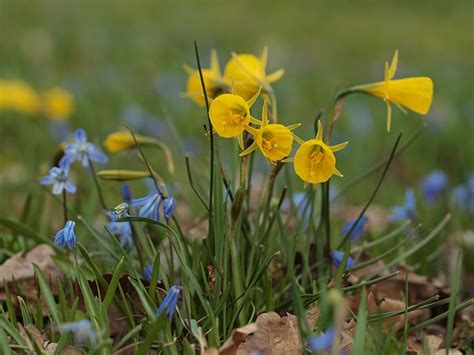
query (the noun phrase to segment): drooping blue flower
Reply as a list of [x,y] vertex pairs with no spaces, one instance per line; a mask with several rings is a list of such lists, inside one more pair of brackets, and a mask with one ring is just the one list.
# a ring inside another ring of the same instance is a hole
[[156,313],[157,317],[165,313],[170,321],[171,320],[176,310],[176,307],[179,300],[181,294],[183,290],[181,286],[173,285],[169,290],[167,294],[160,305]]
[[42,185],[53,185],[52,189],[52,193],[56,195],[61,194],[64,190],[72,194],[76,193],[76,185],[69,180],[68,176],[69,174],[70,162],[67,157],[63,157],[60,161],[58,167],[53,167],[49,170],[48,174],[38,182]]
[[[149,283],[151,282],[151,280],[153,272],[153,264],[150,264],[146,266],[143,271],[145,280]],[[161,278],[159,274],[157,278],[158,282],[162,281],[161,280]]]
[[[363,215],[357,223],[353,230],[352,231],[349,237],[349,240],[354,240],[356,241],[360,239],[364,233],[366,225],[368,221],[368,220],[367,216]],[[341,235],[344,237],[351,229],[355,223],[356,223],[357,219],[354,219],[350,221],[346,223],[345,223],[341,231]]]
[[87,141],[87,135],[83,129],[77,129],[75,133],[75,141],[72,143],[66,145],[65,152],[66,155],[71,162],[73,162],[77,160],[81,162],[83,166],[87,168],[89,165],[89,161],[100,163],[107,163],[108,159],[106,155],[95,145]]
[[110,221],[107,226],[107,228],[110,232],[114,236],[118,237],[121,245],[126,248],[133,249],[134,245],[132,235],[132,231],[130,223],[126,221]]
[[[340,268],[339,267],[343,260],[344,256],[344,252],[340,251],[332,251],[331,254],[332,261],[336,268]],[[346,269],[351,269],[355,266],[355,262],[353,258],[350,256],[348,256],[346,263]]]
[[87,319],[83,319],[75,322],[65,323],[59,326],[62,333],[73,333],[77,343],[82,346],[87,340],[94,344],[97,342],[97,334],[94,330],[91,322]]
[[173,196],[169,196],[163,199],[163,214],[165,219],[168,220],[172,217],[176,206],[176,201],[174,197]]
[[393,222],[409,220],[413,220],[416,216],[416,202],[414,192],[412,188],[406,190],[405,197],[405,206],[395,206],[392,210],[392,214],[388,217],[388,221]]
[[68,220],[65,225],[65,227],[59,230],[56,234],[53,243],[59,247],[64,248],[66,247],[70,250],[74,250],[76,246],[76,238],[74,229],[75,227],[75,222]]
[[448,177],[443,171],[439,170],[435,170],[427,175],[422,181],[420,185],[423,193],[424,198],[427,203],[432,203],[438,199],[448,186]]
[[139,217],[148,217],[153,219],[159,222],[159,211],[162,198],[160,193],[153,193],[141,198],[131,200],[131,207],[141,207],[139,211]]
[[307,340],[309,349],[313,352],[325,350],[329,350],[331,349],[334,342],[335,334],[335,332],[333,328],[328,328],[323,334],[317,335],[313,335],[309,336]]

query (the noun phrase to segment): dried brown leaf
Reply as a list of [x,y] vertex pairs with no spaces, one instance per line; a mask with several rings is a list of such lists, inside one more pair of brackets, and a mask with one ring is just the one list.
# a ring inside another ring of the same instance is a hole
[[231,335],[229,338],[222,346],[219,350],[219,355],[236,355],[239,345],[245,341],[248,335],[254,333],[257,329],[257,325],[254,323],[250,323],[250,324],[233,330]]
[[297,321],[294,315],[288,314],[283,317],[274,312],[270,312],[259,315],[255,323],[257,328],[254,334],[248,337],[245,342],[238,347],[237,355],[242,355],[249,354],[253,352],[259,352],[263,355],[276,354],[302,354],[303,346],[298,334]]

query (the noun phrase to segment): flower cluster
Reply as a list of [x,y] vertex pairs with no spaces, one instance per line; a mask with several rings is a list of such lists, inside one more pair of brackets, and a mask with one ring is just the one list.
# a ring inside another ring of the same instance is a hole
[[[270,163],[284,162],[292,162],[296,174],[306,183],[315,184],[328,181],[333,175],[342,177],[341,173],[336,167],[336,158],[334,153],[345,148],[349,142],[329,146],[330,131],[326,141],[323,140],[323,126],[318,120],[318,128],[315,138],[304,141],[291,131],[299,127],[299,123],[287,126],[277,123],[276,105],[271,84],[281,78],[284,73],[281,69],[267,76],[266,71],[268,53],[266,47],[260,57],[250,54],[234,54],[226,65],[223,76],[220,70],[217,54],[212,50],[210,69],[204,69],[200,72],[187,67],[185,68],[189,75],[186,95],[200,105],[204,105],[204,94],[200,79],[201,74],[210,104],[209,115],[214,132],[225,138],[236,138],[242,150],[239,156],[244,156],[258,149]],[[420,114],[426,114],[429,110],[432,101],[433,83],[431,79],[426,77],[419,77],[394,80],[398,62],[398,51],[396,51],[390,66],[386,65],[384,82],[355,86],[344,91],[341,97],[354,92],[364,92],[383,99],[387,105],[387,131],[391,128],[391,102],[400,107],[404,106]],[[261,96],[264,100],[260,119],[252,115],[252,107]],[[295,140],[300,146],[290,158]],[[253,141],[246,146],[247,141]]]
[[24,82],[15,80],[0,80],[0,111],[14,111],[23,113],[29,115],[37,115],[41,114],[52,120],[64,120],[69,118],[72,114],[74,110],[74,103],[72,95],[67,91],[58,87],[51,89],[41,94],[37,93],[31,86]]

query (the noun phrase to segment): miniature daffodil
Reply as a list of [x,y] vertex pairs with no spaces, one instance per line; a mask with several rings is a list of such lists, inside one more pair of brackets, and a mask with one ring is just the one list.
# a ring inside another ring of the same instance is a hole
[[[136,146],[135,142],[131,133],[126,131],[120,131],[109,134],[104,142],[104,145],[109,152],[114,153],[123,151],[135,148]],[[143,145],[156,145],[156,140],[153,138],[139,135],[135,135],[138,144]]]
[[348,141],[334,146],[329,146],[323,142],[322,124],[318,120],[318,130],[315,138],[302,143],[300,147],[296,152],[294,159],[294,168],[297,175],[306,183],[313,183],[311,184],[326,182],[332,175],[343,176],[336,168],[336,159],[334,153],[347,147]]
[[280,124],[268,124],[267,102],[265,100],[262,111],[262,122],[259,128],[248,126],[245,129],[254,136],[254,142],[239,155],[244,156],[259,148],[263,155],[270,161],[280,161],[285,158],[291,153],[294,137],[291,131],[300,126],[297,124],[287,127]]
[[61,88],[56,87],[46,92],[43,96],[43,105],[42,105],[44,114],[49,118],[53,120],[62,120],[67,119],[71,116],[74,109],[74,103],[72,95],[67,91]]
[[0,80],[0,110],[10,110],[30,114],[37,114],[40,108],[40,97],[31,86],[21,81],[9,80]]
[[242,134],[247,126],[251,121],[256,122],[258,121],[251,117],[250,108],[258,98],[260,91],[258,90],[256,95],[247,101],[239,95],[231,94],[222,94],[212,101],[209,111],[209,116],[214,129],[218,135],[227,138],[238,137],[240,145],[242,145]]
[[398,49],[394,55],[391,64],[385,63],[385,81],[353,87],[354,91],[360,91],[383,99],[386,104],[387,110],[387,131],[390,131],[392,110],[391,103],[396,104],[403,112],[405,107],[417,113],[424,115],[428,113],[432,102],[433,94],[433,82],[431,78],[427,77],[415,77],[393,80],[397,69],[398,57]]
[[284,70],[280,69],[267,76],[266,71],[268,49],[265,47],[260,58],[252,54],[237,54],[233,53],[233,57],[229,61],[226,66],[224,72],[224,79],[233,86],[235,93],[247,99],[252,98],[261,86],[265,92],[271,90],[270,84],[280,79],[284,75]]
[[[211,50],[211,61],[209,69],[202,69],[202,73],[208,97],[212,99],[216,98],[218,95],[227,90],[227,86],[221,75],[219,63],[217,54],[215,50]],[[185,65],[183,69],[188,73],[187,90],[183,95],[191,99],[200,106],[205,106],[205,101],[199,71]]]

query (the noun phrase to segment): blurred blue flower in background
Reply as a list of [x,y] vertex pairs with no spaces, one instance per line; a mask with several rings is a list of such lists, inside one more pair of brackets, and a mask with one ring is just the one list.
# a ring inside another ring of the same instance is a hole
[[87,141],[87,135],[83,129],[77,129],[75,133],[75,141],[72,143],[66,145],[65,149],[65,153],[67,157],[71,163],[77,160],[81,162],[84,167],[88,167],[90,161],[100,163],[107,163],[108,159],[106,155],[95,145]]
[[330,328],[320,335],[313,335],[309,336],[307,340],[309,349],[313,352],[325,350],[329,350],[331,349],[334,342],[335,334],[334,328]]
[[174,285],[169,290],[167,294],[160,305],[156,313],[157,316],[160,316],[164,312],[167,316],[169,320],[171,320],[176,310],[176,307],[183,289],[182,290],[182,286]]
[[416,202],[414,193],[414,189],[408,188],[405,194],[405,202],[404,206],[395,206],[392,210],[392,214],[388,217],[388,221],[393,222],[409,220],[413,220],[416,216]]
[[[343,260],[344,256],[344,252],[340,251],[332,251],[331,254],[332,261],[336,268],[340,268],[339,267]],[[346,269],[351,269],[355,266],[355,262],[353,258],[350,256],[348,256],[346,263]]]
[[422,180],[421,184],[421,189],[423,193],[424,199],[427,203],[432,203],[437,200],[446,189],[448,185],[448,177],[443,171],[439,170],[435,170],[429,174]]
[[452,192],[452,197],[456,206],[460,209],[474,215],[474,172],[470,172],[467,183],[463,185],[459,185],[454,188]]
[[72,194],[76,193],[76,185],[71,182],[68,177],[69,173],[70,163],[67,157],[63,157],[60,161],[58,167],[53,167],[49,170],[48,174],[38,182],[42,185],[53,185],[52,189],[52,193],[56,195],[61,194],[64,190]]
[[67,247],[70,250],[74,250],[76,246],[75,226],[75,222],[68,220],[65,225],[65,227],[59,230],[55,235],[53,243],[58,246],[58,247],[63,248]]
[[53,137],[57,142],[61,143],[68,139],[68,137],[72,134],[72,130],[69,122],[68,121],[60,120],[52,120],[54,121],[50,121],[50,132]]
[[84,319],[74,322],[60,324],[60,329],[61,333],[73,333],[77,343],[81,346],[88,340],[92,343],[95,344],[97,340],[97,333],[93,329],[92,323],[88,319]]
[[[363,215],[357,223],[353,230],[352,231],[349,237],[349,240],[353,240],[356,241],[360,239],[364,233],[366,225],[368,221],[368,220],[367,216]],[[354,219],[350,221],[346,223],[345,223],[341,231],[341,235],[344,237],[351,229],[356,222],[357,219]]]
[[126,248],[133,249],[134,243],[132,237],[132,230],[130,222],[125,221],[121,222],[117,221],[110,221],[107,226],[107,230],[108,229],[112,235],[116,236],[119,240],[121,245]]
[[[153,266],[154,265],[150,264],[146,266],[143,271],[145,280],[149,283],[151,282],[151,280],[153,272]],[[160,275],[158,275],[157,280],[159,283],[161,280],[161,279]]]

